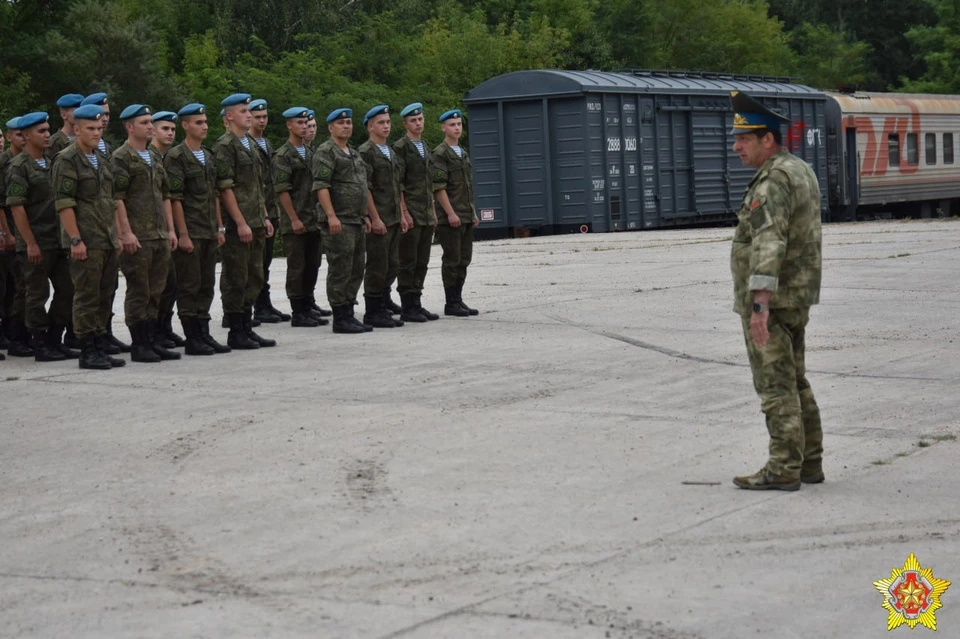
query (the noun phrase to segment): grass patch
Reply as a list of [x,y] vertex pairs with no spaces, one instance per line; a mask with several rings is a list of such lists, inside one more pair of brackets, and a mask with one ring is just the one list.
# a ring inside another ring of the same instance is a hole
[[20,377],[18,376],[7,376],[5,379],[5,381],[16,381],[20,379]]
[[923,448],[929,447],[933,444],[925,440],[920,440],[917,445],[918,447]]
[[889,465],[891,462],[887,460],[882,459],[878,459],[873,461],[870,463],[877,466]]
[[943,434],[939,435],[936,435],[931,438],[936,442],[951,441],[957,441],[957,435],[953,434]]
[[901,458],[906,457],[910,454],[907,452],[901,452],[896,454],[896,457],[900,457]]

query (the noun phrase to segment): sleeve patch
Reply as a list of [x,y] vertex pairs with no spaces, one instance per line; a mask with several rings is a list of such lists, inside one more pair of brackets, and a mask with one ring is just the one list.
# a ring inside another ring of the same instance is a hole
[[18,197],[26,194],[27,190],[22,184],[18,183],[12,183],[8,190],[9,195]]
[[177,191],[182,190],[183,186],[183,181],[180,177],[176,176],[172,176],[170,180],[170,190]]
[[279,182],[286,182],[289,178],[290,177],[288,173],[284,171],[281,170],[277,172],[276,176],[276,180]]
[[76,182],[71,178],[66,177],[61,180],[59,191],[67,195],[71,195],[75,192]]
[[445,180],[447,176],[446,171],[439,169],[435,172],[434,176],[434,180],[441,181]]
[[118,175],[115,182],[116,188],[121,191],[126,189],[129,185],[129,177],[125,175]]
[[221,162],[217,164],[217,175],[221,178],[225,178],[229,176],[230,172],[230,168],[228,164]]
[[750,218],[751,227],[755,231],[759,231],[767,224],[767,217],[765,208],[760,201],[756,201],[751,205]]
[[322,165],[319,171],[319,175],[322,177],[329,177],[331,174],[331,170],[328,166]]

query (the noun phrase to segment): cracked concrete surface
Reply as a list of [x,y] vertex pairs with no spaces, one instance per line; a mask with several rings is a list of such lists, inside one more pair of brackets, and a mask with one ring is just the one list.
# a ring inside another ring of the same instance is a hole
[[[763,465],[767,439],[732,304],[728,264],[730,228],[542,238],[478,243],[464,297],[483,314],[355,336],[276,325],[261,330],[281,343],[277,348],[104,372],[79,371],[74,363],[41,364],[10,358],[0,364],[0,540],[0,637],[197,637],[733,639],[885,636],[887,615],[873,584],[913,553],[939,577],[960,583],[960,494],[955,473],[960,433],[960,219],[825,226],[823,295],[808,328],[808,368],[824,416],[827,483],[784,494],[740,492],[729,480]],[[960,586],[953,585],[936,615],[941,635],[960,636]],[[439,246],[423,303],[440,312]],[[274,301],[282,309],[283,260],[273,269]]]

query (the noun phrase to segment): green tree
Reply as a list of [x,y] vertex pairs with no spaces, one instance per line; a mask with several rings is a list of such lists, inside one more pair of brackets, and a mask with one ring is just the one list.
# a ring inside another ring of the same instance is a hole
[[901,79],[904,91],[923,93],[935,93],[944,94],[960,92],[960,3],[956,0],[927,0],[938,16],[937,24],[930,26],[915,26],[907,32],[906,36],[916,49],[918,57],[922,58],[926,65],[926,71],[916,79],[905,77]]
[[819,89],[832,90],[853,86],[864,88],[871,73],[869,62],[870,46],[864,42],[850,40],[847,34],[840,32],[824,24],[816,25],[805,23],[795,29],[792,35],[792,43],[799,55],[798,64],[798,74],[804,83]]

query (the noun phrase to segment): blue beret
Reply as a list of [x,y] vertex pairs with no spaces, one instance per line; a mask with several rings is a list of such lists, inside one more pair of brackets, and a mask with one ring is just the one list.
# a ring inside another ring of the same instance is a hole
[[66,94],[57,99],[57,106],[61,108],[75,108],[80,106],[84,99],[84,96],[79,94]]
[[307,116],[308,120],[312,120],[315,119],[316,112],[312,109],[307,109]]
[[177,122],[178,118],[177,114],[173,112],[169,111],[160,111],[153,114],[152,118],[151,118],[153,122],[164,121],[172,122],[173,123]]
[[287,119],[302,118],[307,118],[309,114],[309,110],[304,107],[292,107],[282,112],[283,117]]
[[124,108],[119,117],[121,121],[145,115],[152,115],[152,110],[149,106],[140,104],[134,104]]
[[48,121],[49,117],[47,113],[43,112],[33,112],[17,118],[17,127],[12,127],[10,123],[7,124],[8,128],[14,128],[24,130]]
[[182,117],[186,116],[201,115],[205,113],[205,105],[198,103],[190,103],[181,108],[178,112],[178,115]]
[[103,117],[104,113],[103,109],[99,106],[95,105],[85,105],[78,108],[74,111],[74,119],[99,120]]
[[264,111],[268,109],[268,105],[266,100],[262,99],[255,99],[250,102],[249,107],[251,111]]
[[222,108],[220,111],[220,115],[223,116],[225,116],[225,108]]
[[240,104],[250,104],[251,100],[251,96],[249,94],[241,93],[237,93],[229,96],[221,101],[221,106],[226,107],[234,106]]
[[780,131],[782,122],[789,122],[789,119],[770,110],[753,98],[742,92],[734,91],[731,95],[731,106],[734,112],[734,122],[730,134],[735,135],[764,131],[762,130]]
[[93,93],[82,100],[81,106],[91,104],[101,106],[107,104],[108,98],[108,94],[101,92]]
[[6,122],[6,128],[9,130],[7,131],[18,130],[21,128],[19,124],[20,117],[14,117]]
[[423,113],[423,106],[420,102],[415,102],[404,107],[400,114],[403,117],[419,115]]
[[370,109],[366,114],[363,121],[365,127],[369,120],[381,114],[389,114],[389,107],[386,105],[379,105]]
[[451,118],[458,117],[462,118],[462,112],[458,109],[452,109],[454,110],[449,110],[440,115],[439,120],[441,123]]
[[341,108],[333,111],[328,115],[326,121],[329,123],[333,122],[334,120],[352,118],[352,110],[348,108]]

